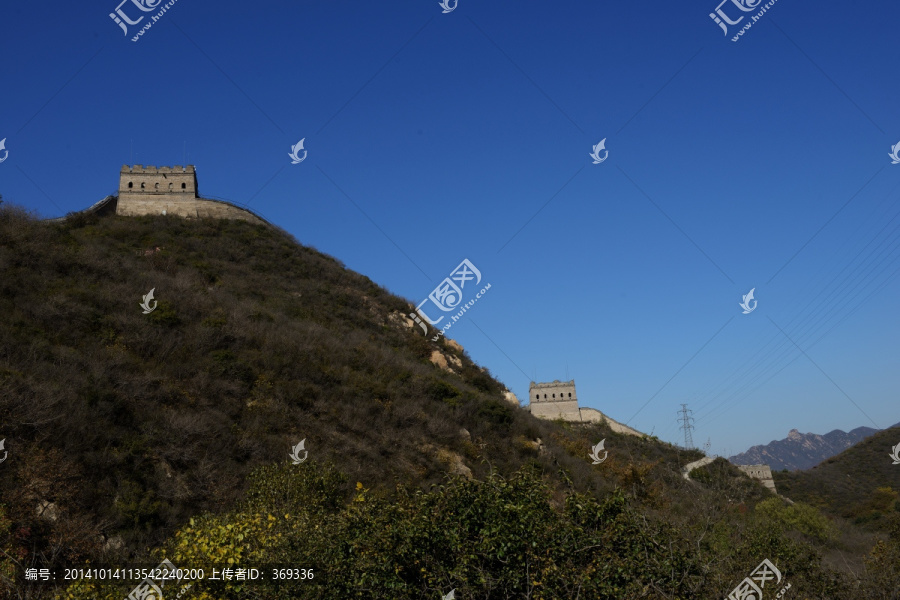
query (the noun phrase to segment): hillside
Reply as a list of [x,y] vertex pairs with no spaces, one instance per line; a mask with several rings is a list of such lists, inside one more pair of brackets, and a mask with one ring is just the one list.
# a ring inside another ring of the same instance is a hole
[[[238,221],[80,215],[60,223],[41,222],[6,204],[0,210],[0,435],[10,456],[0,466],[0,596],[19,598],[121,599],[135,583],[83,581],[63,592],[64,584],[25,582],[23,569],[84,565],[155,565],[165,558],[184,568],[231,564],[315,567],[316,579],[297,588],[197,583],[183,599],[254,599],[437,598],[455,588],[457,598],[723,598],[765,558],[782,568],[795,598],[895,598],[900,575],[888,567],[900,561],[900,530],[889,536],[830,521],[812,507],[790,507],[722,460],[685,482],[679,469],[702,456],[649,438],[615,433],[605,425],[542,421],[503,400],[504,387],[453,342],[432,343],[405,320],[411,304],[275,228]],[[309,460],[292,466],[287,454],[303,439]],[[609,457],[593,466],[587,453],[602,438]],[[147,315],[137,305],[152,288],[159,305]]]
[[732,456],[728,460],[734,464],[741,465],[768,464],[773,471],[808,469],[852,446],[879,430],[867,427],[859,427],[848,432],[836,429],[824,435],[809,433],[801,433],[793,428],[785,439],[772,441],[768,444],[754,446],[745,452]]
[[824,513],[850,520],[869,529],[887,531],[891,525],[890,517],[900,511],[900,465],[894,465],[889,455],[893,446],[900,444],[900,426],[896,426],[876,433],[837,455],[808,470],[796,472],[772,472],[778,489],[785,496],[820,508]]

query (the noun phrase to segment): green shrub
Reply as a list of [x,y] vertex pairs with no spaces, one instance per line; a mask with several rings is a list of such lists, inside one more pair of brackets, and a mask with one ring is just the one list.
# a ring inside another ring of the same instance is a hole
[[802,503],[786,504],[781,498],[773,497],[758,503],[755,508],[755,512],[760,518],[777,523],[790,530],[794,530],[820,541],[827,541],[833,539],[836,535],[836,529],[829,519],[813,507]]

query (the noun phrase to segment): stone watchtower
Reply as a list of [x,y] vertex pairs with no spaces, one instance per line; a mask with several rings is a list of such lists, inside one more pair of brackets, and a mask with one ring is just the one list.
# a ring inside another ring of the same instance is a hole
[[195,167],[191,165],[186,166],[162,167],[135,165],[130,167],[126,165],[121,168],[116,214],[126,216],[159,215],[171,215],[189,218],[212,218],[239,219],[257,223],[266,223],[262,219],[247,210],[224,201],[201,198],[198,193],[198,187]]
[[565,420],[581,421],[574,380],[563,382],[556,380],[549,383],[531,383],[529,387],[530,411],[534,416],[547,419],[554,419],[561,418]]
[[195,167],[191,165],[187,166],[161,167],[136,165],[132,167],[123,166],[121,170],[118,195],[117,214],[129,216],[156,214],[179,213],[174,204],[181,205],[186,201],[199,199]]

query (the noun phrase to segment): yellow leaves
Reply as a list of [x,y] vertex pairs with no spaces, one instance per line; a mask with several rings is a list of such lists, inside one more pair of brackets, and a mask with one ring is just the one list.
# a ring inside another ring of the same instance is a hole
[[356,490],[359,491],[363,490],[364,488],[362,483],[361,482],[357,482],[356,485]]

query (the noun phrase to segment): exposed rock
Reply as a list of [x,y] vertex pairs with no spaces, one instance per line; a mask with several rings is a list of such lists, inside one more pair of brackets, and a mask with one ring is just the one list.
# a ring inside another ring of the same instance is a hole
[[104,551],[117,551],[122,549],[126,546],[122,537],[117,535],[110,538],[106,538],[103,536],[101,536],[101,541],[104,541],[103,548]]
[[459,434],[463,437],[468,441],[471,441],[471,436],[470,432],[466,429],[465,428],[461,428]]
[[392,324],[403,326],[407,328],[412,329],[415,325],[412,319],[403,314],[398,311],[395,311],[389,314],[388,319]]
[[515,394],[508,390],[505,390],[503,394],[504,399],[514,406],[519,407],[520,405],[519,401]]
[[450,473],[463,476],[469,479],[474,479],[470,468],[466,466],[461,456],[445,448],[437,448],[430,444],[424,444],[418,447],[420,451],[435,456],[439,461],[447,466]]
[[463,352],[463,348],[459,343],[454,340],[446,338],[445,337],[445,341],[448,346],[453,349],[459,352]]
[[48,501],[40,501],[37,506],[36,511],[37,516],[41,518],[52,522],[57,520],[59,511],[56,504]]
[[[434,350],[431,355],[430,360],[433,364],[446,371],[452,373],[456,373],[449,366],[448,360],[446,356],[438,350]],[[454,363],[458,366],[462,364],[457,358]],[[449,358],[455,359],[455,357],[451,357]]]
[[535,441],[526,440],[524,443],[525,446],[533,450],[540,452],[544,452],[544,446],[541,438],[536,438]]
[[465,464],[461,456],[459,455],[444,449],[438,449],[437,454],[438,459],[448,465],[451,473],[458,475],[461,475],[471,480],[473,477],[471,470]]

